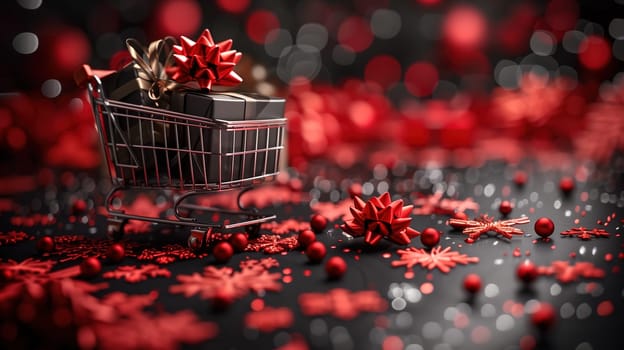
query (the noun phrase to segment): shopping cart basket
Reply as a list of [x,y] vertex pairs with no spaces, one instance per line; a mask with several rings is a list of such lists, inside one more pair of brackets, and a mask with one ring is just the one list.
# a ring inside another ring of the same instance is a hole
[[[214,230],[226,230],[244,227],[249,234],[257,234],[262,223],[275,219],[276,215],[263,215],[244,207],[241,201],[242,194],[253,186],[270,181],[278,174],[280,154],[283,148],[286,121],[283,117],[278,119],[231,121],[205,118],[107,99],[100,78],[93,74],[87,84],[91,104],[106,163],[113,185],[105,200],[109,215],[107,229],[109,236],[118,239],[122,237],[125,225],[129,219],[146,221],[157,224],[171,224],[191,228],[187,243],[191,249],[200,249],[207,244]],[[126,190],[163,190],[171,196],[174,216],[167,218],[142,216],[126,213],[113,204],[120,192]],[[183,202],[191,196],[234,189],[240,190],[237,200],[238,210],[222,210]],[[217,222],[205,222],[192,215],[199,212],[206,213],[218,213],[221,219]]]

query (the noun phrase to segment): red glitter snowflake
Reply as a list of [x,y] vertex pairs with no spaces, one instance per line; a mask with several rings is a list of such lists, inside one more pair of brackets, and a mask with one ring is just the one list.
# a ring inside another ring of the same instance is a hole
[[262,332],[272,332],[278,329],[288,328],[291,327],[294,321],[294,317],[293,313],[289,308],[285,307],[274,308],[270,307],[265,307],[264,309],[257,311],[252,311],[246,314],[244,320],[245,326],[248,328],[256,329]]
[[4,245],[13,244],[14,244],[20,241],[25,240],[30,238],[29,235],[24,232],[18,231],[9,231],[11,232],[3,233],[5,232],[0,232],[0,246]]
[[430,270],[436,268],[445,273],[447,273],[458,264],[479,263],[479,257],[471,257],[465,254],[461,254],[456,251],[451,251],[451,247],[443,248],[439,246],[428,251],[412,247],[397,250],[397,253],[401,256],[399,260],[392,261],[392,267],[405,266],[409,272],[411,271],[414,265],[419,265]]
[[609,233],[603,229],[597,228],[592,229],[588,229],[583,227],[579,227],[577,228],[572,228],[568,230],[561,232],[561,236],[568,237],[575,236],[582,240],[589,240],[594,237],[601,238],[609,238]]
[[365,203],[361,198],[354,196],[354,207],[350,207],[353,219],[345,221],[341,228],[349,234],[356,237],[363,236],[366,243],[373,245],[377,244],[382,238],[386,238],[398,244],[409,244],[412,238],[417,237],[420,233],[409,226],[411,222],[410,214],[413,207],[410,205],[404,206],[402,200],[391,201],[390,194],[387,192],[378,197],[373,197]]
[[351,218],[349,209],[352,204],[352,199],[345,199],[336,203],[328,202],[318,202],[311,206],[312,210],[316,213],[326,218],[330,221],[334,221],[338,219],[347,220]]
[[463,228],[463,233],[469,235],[465,242],[472,243],[482,235],[488,232],[494,232],[501,235],[506,238],[511,239],[513,235],[520,235],[524,233],[523,231],[512,226],[520,224],[526,224],[531,221],[526,217],[516,218],[518,219],[500,220],[496,221],[492,218],[486,215],[485,215],[473,220],[464,220],[451,218],[446,222],[453,227],[459,227]]
[[138,267],[133,265],[125,266],[119,266],[116,270],[107,272],[103,274],[104,278],[126,279],[125,280],[130,283],[135,283],[140,282],[146,280],[149,276],[150,278],[161,277],[170,277],[171,273],[168,269],[162,268],[160,266],[152,264],[146,264]]
[[183,294],[186,298],[197,294],[203,299],[210,299],[217,295],[229,297],[233,299],[242,297],[252,291],[258,293],[265,291],[279,291],[282,287],[279,281],[281,278],[281,273],[271,273],[261,266],[257,265],[236,271],[229,267],[217,268],[213,266],[209,266],[205,268],[202,274],[198,273],[194,273],[190,275],[178,275],[177,279],[180,284],[172,285],[169,289],[170,292],[176,294]]
[[298,247],[298,241],[296,236],[285,237],[278,235],[261,235],[260,237],[253,239],[249,241],[245,251],[252,252],[259,252],[261,251],[268,254],[276,254],[284,252],[290,251]]
[[479,210],[479,204],[475,202],[469,197],[465,199],[461,200],[446,198],[442,198],[444,194],[440,191],[439,191],[427,196],[421,196],[413,200],[414,207],[413,214],[416,215],[429,215],[433,214],[452,215],[456,212],[464,212],[467,210],[472,210],[476,212]]
[[275,259],[271,257],[266,257],[268,258],[256,259],[247,259],[240,262],[239,266],[241,269],[248,268],[253,268],[257,266],[259,266],[267,270],[274,267],[278,267],[279,266],[279,262]]
[[554,275],[557,280],[563,283],[568,283],[576,281],[581,277],[586,278],[601,278],[605,277],[605,271],[597,267],[592,262],[576,262],[573,266],[567,261],[553,261],[550,266],[542,266],[538,267],[538,273],[542,275]]
[[[60,262],[65,262],[82,259],[89,257],[104,258],[110,246],[116,242],[106,238],[89,238],[79,235],[64,235],[53,237],[55,244],[55,249],[51,252],[43,254],[46,256],[51,256],[58,257]],[[140,246],[139,243],[131,241],[124,241],[125,255],[131,257],[135,257],[134,249]]]
[[20,262],[15,261],[10,259],[5,262],[0,262],[0,271],[10,271],[12,279],[22,279],[27,278],[34,275],[43,275],[49,272],[55,263],[54,261],[40,261],[32,258],[28,258]]
[[379,295],[378,291],[369,290],[353,292],[342,288],[338,288],[330,290],[326,293],[304,293],[299,296],[298,301],[303,314],[307,316],[331,315],[344,320],[349,320],[354,318],[362,312],[384,312],[387,308],[387,301]]
[[275,234],[282,235],[286,234],[290,232],[298,232],[310,229],[310,223],[307,221],[300,221],[293,219],[288,219],[281,222],[270,222],[261,224],[261,228],[268,230]]
[[196,253],[189,248],[178,244],[170,244],[162,247],[144,249],[137,257],[138,260],[147,261],[153,261],[158,264],[169,264],[176,261],[193,259],[197,258],[201,258],[207,255],[206,253]]

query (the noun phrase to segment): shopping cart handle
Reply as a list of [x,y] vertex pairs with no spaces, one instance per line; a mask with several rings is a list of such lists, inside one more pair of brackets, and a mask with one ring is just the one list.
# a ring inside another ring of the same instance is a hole
[[115,72],[114,70],[97,70],[91,69],[90,65],[84,64],[78,70],[74,72],[74,79],[76,83],[79,87],[85,87],[88,82],[93,79],[93,76],[97,76],[101,78],[106,76]]

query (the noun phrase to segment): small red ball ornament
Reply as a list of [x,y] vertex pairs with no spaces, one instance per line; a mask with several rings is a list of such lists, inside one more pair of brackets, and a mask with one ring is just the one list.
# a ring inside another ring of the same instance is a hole
[[537,278],[538,273],[537,268],[530,260],[526,260],[517,267],[516,273],[518,278],[525,283],[529,283],[533,281]]
[[574,178],[567,176],[560,178],[559,186],[561,191],[566,194],[570,193],[574,188],[575,186]]
[[47,235],[42,237],[37,241],[36,247],[38,252],[41,253],[48,253],[54,250],[55,246],[55,245],[54,241],[52,237]]
[[84,260],[80,265],[80,272],[83,277],[90,278],[96,277],[101,271],[102,267],[101,263],[98,258],[93,257],[89,257]]
[[504,215],[507,215],[511,213],[513,208],[513,207],[510,201],[505,200],[501,202],[499,208],[499,212]]
[[72,207],[72,211],[74,215],[79,215],[85,213],[87,209],[87,204],[84,200],[80,199],[78,199],[74,201]]
[[319,214],[315,214],[311,219],[310,224],[311,227],[314,232],[318,234],[323,232],[323,231],[326,227],[328,222],[326,218],[323,216]]
[[482,283],[479,275],[472,273],[467,275],[466,275],[463,281],[463,285],[465,290],[473,294],[478,292],[481,288]]
[[428,227],[423,230],[420,236],[420,239],[423,244],[424,245],[431,248],[435,246],[439,243],[441,235],[439,231],[434,228]]
[[233,255],[234,251],[234,249],[230,243],[225,241],[222,241],[215,245],[213,249],[213,254],[217,262],[222,263],[229,261]]
[[300,233],[299,232],[298,239],[299,245],[303,248],[305,248],[309,246],[312,242],[316,241],[316,236],[314,232],[310,230],[305,230]]
[[246,235],[242,233],[235,233],[230,236],[229,242],[233,247],[237,251],[242,252],[240,251],[244,251],[248,244],[248,239]]
[[541,217],[535,222],[534,227],[536,233],[540,236],[544,238],[549,237],[554,231],[555,227],[553,221],[549,218],[545,217]]
[[330,279],[339,279],[345,274],[347,267],[346,263],[342,257],[335,256],[330,258],[327,262],[325,266],[325,270],[327,275]]
[[124,246],[118,243],[114,243],[116,244],[113,244],[107,249],[106,256],[109,261],[114,263],[118,263],[122,261],[124,259],[125,255],[125,250]]
[[541,302],[538,306],[534,313],[531,316],[531,321],[533,325],[542,330],[550,329],[554,324],[556,319],[556,314],[554,308],[550,304]]
[[527,174],[523,171],[519,170],[517,171],[516,171],[513,177],[513,181],[516,185],[518,187],[522,187],[526,184],[527,180]]
[[321,262],[326,255],[326,248],[325,246],[322,242],[316,241],[310,244],[306,250],[306,254],[310,262],[314,263],[318,263]]
[[229,294],[224,290],[220,290],[215,293],[215,294],[212,300],[212,306],[215,311],[222,311],[228,308],[234,301],[234,299],[230,292]]

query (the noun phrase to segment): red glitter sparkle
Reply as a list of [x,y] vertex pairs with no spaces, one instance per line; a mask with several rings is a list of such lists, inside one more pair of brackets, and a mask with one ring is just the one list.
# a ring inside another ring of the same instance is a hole
[[568,230],[561,232],[561,236],[568,237],[575,236],[582,240],[589,240],[594,237],[601,238],[609,238],[609,233],[603,229],[597,228],[592,229],[588,229],[583,227],[579,227],[577,228],[572,228]]
[[451,251],[451,247],[442,248],[441,246],[438,246],[429,251],[412,247],[397,250],[397,252],[400,256],[400,260],[396,260],[391,263],[393,267],[405,266],[408,272],[412,271],[413,266],[419,265],[430,270],[437,268],[444,273],[447,273],[458,264],[479,263],[479,257],[471,257],[465,254],[461,254],[456,251]]
[[276,254],[284,252],[290,251],[298,247],[298,241],[296,236],[285,237],[278,235],[262,235],[255,239],[249,240],[247,247],[246,246],[245,251],[252,252],[259,252],[261,251],[268,254]]
[[605,271],[596,267],[592,262],[576,262],[573,266],[567,261],[553,261],[550,266],[542,266],[538,267],[538,274],[543,275],[554,275],[557,280],[563,283],[568,283],[576,281],[581,277],[586,278],[603,278],[605,275]]
[[512,226],[519,224],[526,224],[531,221],[526,217],[514,219],[494,221],[494,219],[486,215],[485,215],[473,220],[463,220],[451,218],[447,223],[454,227],[463,227],[463,233],[469,235],[465,242],[472,243],[482,235],[490,231],[501,235],[506,238],[511,239],[513,235],[520,235],[524,233],[523,231]]
[[439,191],[432,194],[424,196],[420,196],[413,200],[414,207],[413,214],[416,215],[429,215],[433,214],[452,215],[456,212],[464,212],[467,210],[479,211],[479,204],[473,201],[473,199],[469,197],[462,200],[457,199],[443,198],[444,192]]
[[249,328],[256,329],[262,332],[272,332],[278,329],[288,328],[294,323],[294,317],[293,313],[289,308],[285,307],[274,308],[270,307],[266,307],[261,310],[249,312],[245,315],[244,322],[246,327]]
[[148,248],[143,250],[137,257],[138,260],[146,260],[153,261],[159,264],[168,264],[176,261],[193,259],[197,258],[201,258],[207,255],[206,253],[197,254],[187,247],[177,244],[171,244],[156,248]]
[[149,276],[150,278],[161,277],[170,277],[171,273],[170,271],[157,265],[151,264],[146,264],[138,267],[133,265],[125,266],[119,266],[116,270],[107,272],[106,271],[103,275],[104,278],[108,278],[123,279],[130,283],[135,283],[146,280]]
[[[55,248],[53,251],[44,254],[44,256],[51,256],[58,257],[60,262],[66,262],[81,259],[85,259],[89,257],[102,258],[106,258],[110,246],[117,243],[109,239],[92,239],[79,235],[65,235],[61,236],[54,236]],[[125,250],[125,256],[133,257],[136,256],[133,250],[141,245],[133,241],[124,241],[123,243]]]
[[307,316],[331,315],[344,320],[349,320],[354,318],[362,312],[382,312],[386,310],[388,306],[386,300],[381,297],[377,291],[371,290],[353,292],[342,288],[337,288],[331,290],[326,293],[304,293],[299,296],[298,300],[303,314]]
[[227,296],[233,299],[242,297],[253,291],[257,293],[265,291],[280,291],[282,287],[280,283],[281,273],[270,273],[263,267],[257,265],[236,271],[229,267],[217,268],[213,266],[209,266],[205,268],[202,274],[196,273],[189,275],[180,274],[176,277],[180,284],[172,285],[169,289],[170,292],[176,294],[183,294],[186,298],[197,294],[203,299],[209,299],[214,298],[217,294],[221,296]]
[[353,200],[355,205],[350,209],[354,219],[344,221],[346,222],[340,227],[346,232],[356,237],[363,236],[366,243],[373,245],[377,244],[382,238],[386,238],[398,244],[406,244],[410,243],[411,239],[418,236],[419,232],[410,227],[411,219],[410,214],[413,207],[410,205],[404,206],[402,200],[391,201],[390,194],[387,192],[378,197],[372,197],[369,201],[365,202],[359,197],[355,196]]

